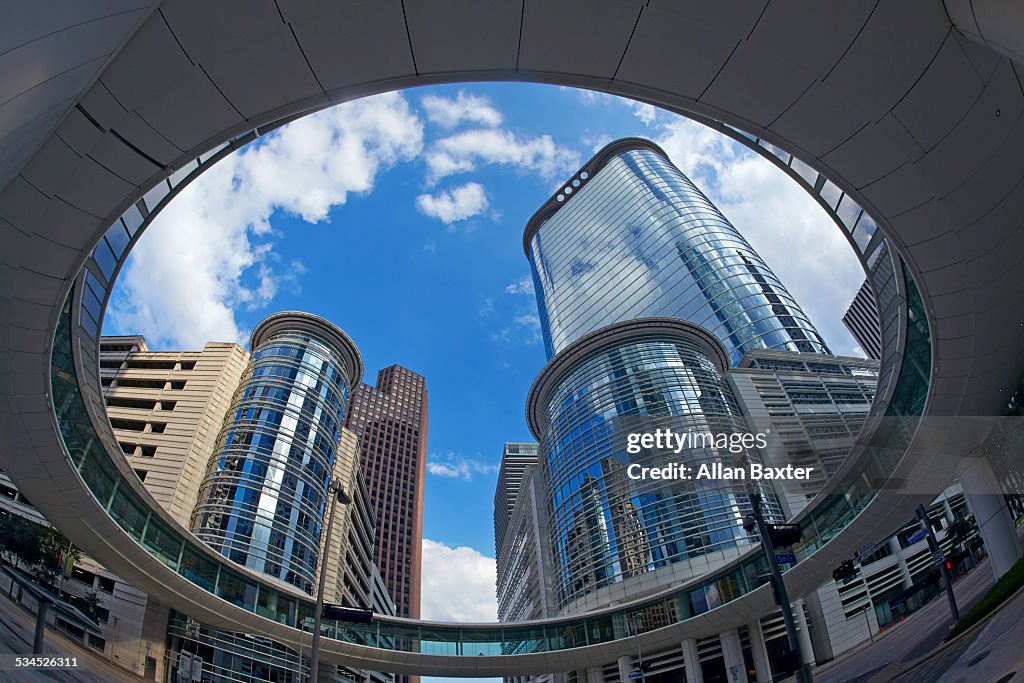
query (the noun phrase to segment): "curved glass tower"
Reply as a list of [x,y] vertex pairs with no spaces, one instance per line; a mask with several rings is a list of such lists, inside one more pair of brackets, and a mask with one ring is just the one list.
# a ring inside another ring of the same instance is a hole
[[532,268],[544,340],[549,358],[582,335],[617,321],[656,316],[683,318],[707,328],[725,344],[732,365],[736,365],[746,350],[764,348],[829,354],[826,344],[784,286],[744,238],[699,189],[668,160],[664,152],[651,141],[631,137],[608,144],[529,220],[522,240]]
[[[674,565],[673,570],[660,572],[670,581],[703,573],[735,556],[737,550],[757,540],[742,529],[742,517],[750,511],[744,482],[696,477],[701,465],[743,466],[761,460],[756,451],[695,441],[688,448],[629,448],[629,434],[652,434],[667,429],[678,435],[742,435],[748,430],[724,372],[729,368],[723,346],[703,328],[681,320],[650,318],[611,325],[581,338],[556,355],[541,372],[529,393],[527,418],[544,456],[550,494],[550,526],[558,608],[564,608],[586,595],[626,579]],[[672,479],[640,478],[637,467],[662,468],[671,465],[690,467],[690,478]],[[773,498],[768,494],[770,512],[776,509]]]
[[286,312],[270,316],[257,325],[251,337],[251,356],[220,433],[200,491],[190,526],[196,535],[231,560],[313,593],[329,487],[350,389],[361,380],[362,364],[357,348],[345,333],[324,319],[306,313]]

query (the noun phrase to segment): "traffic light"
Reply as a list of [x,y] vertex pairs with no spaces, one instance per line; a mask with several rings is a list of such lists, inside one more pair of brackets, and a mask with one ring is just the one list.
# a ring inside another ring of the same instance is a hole
[[780,548],[789,547],[799,542],[802,537],[802,531],[799,525],[784,525],[768,524],[767,527],[768,534],[774,548]]
[[834,570],[832,575],[835,582],[843,581],[847,582],[858,574],[853,561],[851,560],[845,560]]

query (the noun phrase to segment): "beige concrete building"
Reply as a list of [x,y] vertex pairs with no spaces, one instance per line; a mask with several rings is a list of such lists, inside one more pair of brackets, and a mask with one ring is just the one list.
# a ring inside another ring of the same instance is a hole
[[[115,434],[127,460],[154,498],[184,525],[188,525],[210,457],[249,360],[249,353],[235,343],[208,342],[202,351],[151,351],[143,336],[103,336],[100,347],[100,372],[108,414]],[[182,636],[191,628],[220,641],[220,646],[241,655],[248,644],[243,635],[211,631],[155,601],[90,558],[82,556],[61,588],[73,600],[94,591],[99,597],[98,619],[102,634],[79,633],[52,620],[51,625],[81,639],[82,644],[103,652],[111,662],[150,680],[164,680],[175,655],[166,652],[167,634]],[[332,473],[352,499],[349,505],[337,505],[329,551],[321,539],[321,555],[327,559],[326,602],[353,607],[373,607],[377,613],[395,614],[395,605],[373,560],[376,523],[362,467],[358,435],[342,428]],[[41,524],[48,523],[0,470],[0,513],[16,514]],[[324,680],[390,680],[389,676],[342,667],[336,671],[324,667]],[[253,658],[268,647],[277,652],[279,666],[298,668],[294,653],[274,643],[250,644]]]
[[153,495],[179,522],[186,526],[195,505],[200,483],[225,415],[248,359],[248,354],[241,346],[232,343],[210,342],[199,352],[151,352],[142,336],[125,337],[104,337],[100,347],[100,374],[111,424],[128,461]]
[[[238,344],[211,342],[198,352],[153,352],[141,336],[103,337],[100,347],[100,373],[111,424],[126,458],[155,499],[183,524],[187,524],[208,458],[249,354]],[[113,663],[150,680],[162,680],[169,608],[148,599],[147,595],[86,555],[77,560],[70,575],[61,582],[61,590],[71,601],[95,592],[99,599],[97,618],[101,634],[80,633],[72,626],[52,619],[52,625],[72,637],[79,638],[83,645],[102,652]],[[0,512],[15,514],[40,524],[48,524],[5,474],[0,471]]]

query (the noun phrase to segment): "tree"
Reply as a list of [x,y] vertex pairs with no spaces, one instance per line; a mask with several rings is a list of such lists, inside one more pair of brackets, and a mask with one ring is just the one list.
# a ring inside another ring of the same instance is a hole
[[38,564],[42,558],[42,548],[36,533],[30,524],[21,518],[11,515],[5,515],[0,521],[0,554],[6,562],[17,569],[23,564],[28,567]]
[[86,593],[85,597],[80,600],[78,606],[84,614],[93,619],[97,618],[100,599],[96,590],[91,590]]
[[62,562],[68,554],[72,558],[77,558],[80,553],[62,534],[52,528],[37,524],[13,515],[7,515],[0,519],[0,557],[15,568],[23,568],[32,572],[43,585],[52,588],[62,567]]
[[947,531],[947,535],[950,539],[954,550],[959,551],[972,535],[976,534],[977,528],[974,518],[969,516],[967,517],[959,516],[950,525]]

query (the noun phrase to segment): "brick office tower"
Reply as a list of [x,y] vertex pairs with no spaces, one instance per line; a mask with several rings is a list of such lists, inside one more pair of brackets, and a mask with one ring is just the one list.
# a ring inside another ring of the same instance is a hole
[[420,591],[422,548],[422,524],[427,432],[427,396],[424,377],[395,364],[379,371],[376,387],[360,383],[352,393],[345,426],[358,435],[367,487],[377,522],[377,534],[374,559],[397,609],[397,616],[420,618]]

